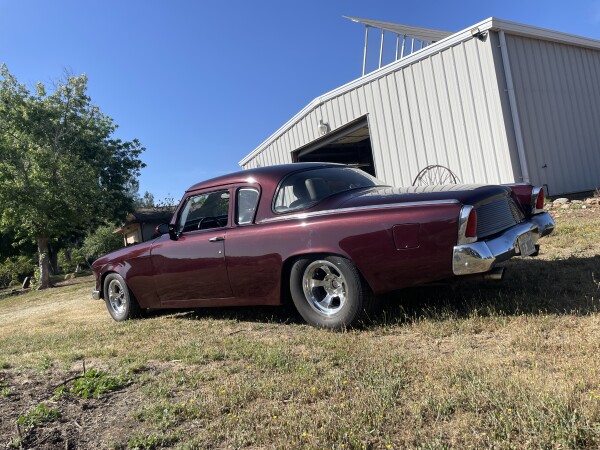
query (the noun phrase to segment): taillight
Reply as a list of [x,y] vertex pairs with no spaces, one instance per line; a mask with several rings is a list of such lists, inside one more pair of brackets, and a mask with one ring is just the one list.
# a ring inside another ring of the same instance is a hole
[[477,234],[477,214],[475,209],[473,208],[470,212],[468,217],[467,224],[465,232],[465,237],[470,238],[475,238],[476,240]]
[[464,244],[471,243],[477,240],[477,215],[476,211],[474,207],[470,205],[466,205],[462,207],[459,218],[459,224],[457,244]]
[[544,211],[544,203],[545,195],[543,187],[534,187],[532,190],[532,202],[531,200],[532,208],[532,214],[540,213]]

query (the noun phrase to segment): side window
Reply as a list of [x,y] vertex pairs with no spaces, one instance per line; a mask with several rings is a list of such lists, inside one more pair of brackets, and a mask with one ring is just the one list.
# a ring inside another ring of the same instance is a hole
[[242,225],[251,223],[257,206],[259,194],[258,190],[253,188],[242,188],[237,191],[237,207],[236,220],[238,224]]
[[185,206],[180,215],[177,226],[178,232],[183,232],[201,229],[217,228],[226,226],[228,219],[229,199],[230,195],[228,190],[220,190],[212,192],[200,194],[189,198]]

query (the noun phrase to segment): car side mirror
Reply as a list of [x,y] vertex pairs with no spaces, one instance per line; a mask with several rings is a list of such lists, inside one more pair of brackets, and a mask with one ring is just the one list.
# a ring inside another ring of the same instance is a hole
[[158,234],[163,235],[168,233],[170,237],[170,239],[175,240],[177,240],[180,234],[181,233],[177,232],[174,225],[173,225],[165,223],[158,225],[155,230]]
[[177,240],[181,234],[181,232],[176,230],[176,226],[171,224],[168,224],[168,232],[171,240]]
[[155,228],[156,233],[163,235],[169,233],[170,229],[169,224],[165,223],[162,223]]

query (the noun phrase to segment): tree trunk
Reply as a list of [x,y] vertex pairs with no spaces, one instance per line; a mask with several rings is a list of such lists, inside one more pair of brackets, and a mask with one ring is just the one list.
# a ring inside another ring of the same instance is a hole
[[50,287],[49,270],[49,264],[48,241],[48,237],[44,236],[38,236],[37,240],[39,261],[39,285],[38,289],[46,289]]
[[53,248],[49,247],[49,255],[50,273],[53,275],[58,275],[58,266],[57,253]]

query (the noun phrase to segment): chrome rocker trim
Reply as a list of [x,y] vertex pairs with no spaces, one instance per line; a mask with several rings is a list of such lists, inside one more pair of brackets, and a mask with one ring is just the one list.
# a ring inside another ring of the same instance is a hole
[[95,300],[99,300],[101,298],[100,295],[100,291],[94,289],[92,292],[92,298]]
[[465,275],[490,271],[496,263],[503,261],[521,253],[517,241],[520,236],[530,233],[534,243],[540,238],[551,233],[555,227],[554,221],[548,213],[542,213],[533,216],[528,220],[506,230],[500,235],[489,240],[454,246],[453,253],[453,274],[458,275]]

